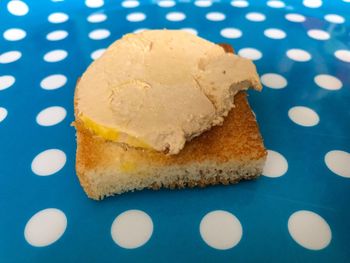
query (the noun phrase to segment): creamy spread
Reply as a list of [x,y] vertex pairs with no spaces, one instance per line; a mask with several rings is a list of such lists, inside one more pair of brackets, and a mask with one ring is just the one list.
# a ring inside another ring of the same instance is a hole
[[261,85],[254,65],[251,61],[232,54],[226,53],[220,46],[186,32],[175,30],[152,30],[134,34],[128,34],[111,45],[100,58],[93,62],[83,75],[78,84],[76,93],[78,117],[83,121],[85,126],[106,139],[125,143],[139,147],[146,147],[176,155],[184,146],[187,141],[209,129],[213,126],[222,124],[225,117],[234,105],[233,97],[238,91],[252,87],[261,90]]

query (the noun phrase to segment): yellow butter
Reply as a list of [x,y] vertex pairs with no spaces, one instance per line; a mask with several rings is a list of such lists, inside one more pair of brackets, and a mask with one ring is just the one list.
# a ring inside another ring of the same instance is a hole
[[122,162],[120,166],[120,170],[123,172],[127,172],[125,173],[135,171],[136,167],[136,164],[132,162]]
[[81,115],[80,118],[83,122],[85,127],[91,130],[96,134],[108,140],[117,141],[120,136],[120,133],[116,130],[96,123],[89,118],[83,115]]
[[128,135],[117,130],[113,128],[110,128],[95,122],[89,118],[83,115],[78,116],[83,122],[85,127],[92,131],[97,135],[107,140],[109,140],[117,142],[125,143],[131,146],[136,147],[151,149],[152,149],[150,146],[141,140],[138,139],[133,136]]

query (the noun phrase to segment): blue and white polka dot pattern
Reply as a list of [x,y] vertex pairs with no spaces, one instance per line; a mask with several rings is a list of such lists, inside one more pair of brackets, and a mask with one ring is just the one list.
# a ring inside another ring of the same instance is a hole
[[[260,2],[248,0],[207,0],[185,1],[165,0],[143,1],[132,0],[114,1],[110,0],[50,1],[6,0],[0,2],[0,147],[1,208],[3,212],[0,221],[0,262],[67,262],[158,261],[165,257],[167,262],[197,261],[204,262],[348,262],[350,257],[349,245],[350,199],[350,116],[349,105],[350,91],[349,0],[324,1],[320,0],[268,0]],[[163,190],[135,192],[97,202],[88,199],[83,192],[75,174],[75,131],[70,125],[74,119],[73,100],[75,83],[90,63],[99,58],[110,44],[124,34],[155,28],[181,29],[219,43],[227,42],[233,45],[237,54],[255,61],[264,88],[262,92],[249,91],[249,100],[256,116],[269,154],[260,180],[233,185],[178,191]]]

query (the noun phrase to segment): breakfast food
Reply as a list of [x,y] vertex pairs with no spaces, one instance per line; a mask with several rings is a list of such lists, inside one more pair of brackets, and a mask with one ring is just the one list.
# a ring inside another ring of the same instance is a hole
[[266,153],[256,121],[247,101],[245,90],[250,87],[260,90],[261,86],[254,64],[250,61],[226,51],[220,46],[185,32],[173,30],[153,30],[135,34],[129,34],[112,44],[100,58],[90,65],[77,84],[74,101],[76,119],[74,124],[77,131],[77,145],[76,168],[79,179],[88,196],[94,199],[101,199],[107,196],[143,188],[178,187],[187,187],[234,183],[242,179],[251,179],[260,175],[266,158]]

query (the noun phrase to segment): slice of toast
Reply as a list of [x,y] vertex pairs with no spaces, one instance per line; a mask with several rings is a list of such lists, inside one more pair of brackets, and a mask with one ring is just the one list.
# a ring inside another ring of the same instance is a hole
[[[75,123],[77,140],[76,169],[79,180],[85,191],[90,198],[99,200],[105,197],[130,191],[147,188],[158,189],[162,187],[171,188],[179,188],[236,183],[243,179],[252,179],[258,177],[262,172],[267,153],[262,140],[257,123],[248,103],[246,92],[239,92],[234,98],[235,106],[226,117],[222,126],[216,126],[187,143],[178,155],[167,155],[163,153],[147,149],[130,147],[124,144],[108,141],[94,134],[83,126],[77,115]],[[224,46],[225,50],[229,48]]]

